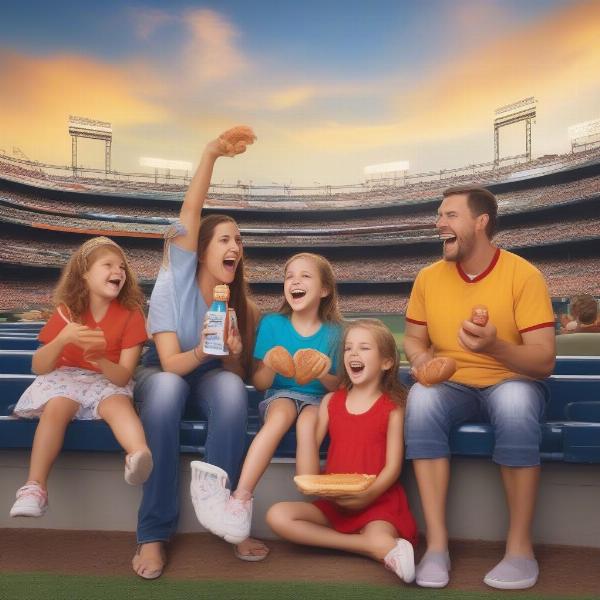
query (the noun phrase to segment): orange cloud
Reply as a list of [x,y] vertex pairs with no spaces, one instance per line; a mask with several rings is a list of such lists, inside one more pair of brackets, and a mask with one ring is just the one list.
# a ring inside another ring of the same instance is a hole
[[[69,162],[69,140],[67,130],[68,118],[70,114],[95,118],[111,122],[115,129],[149,123],[162,123],[170,118],[169,112],[164,108],[147,100],[144,94],[147,89],[158,90],[162,84],[142,69],[138,71],[133,65],[117,66],[84,57],[69,55],[58,55],[46,58],[41,58],[14,54],[7,51],[0,51],[0,79],[3,85],[3,92],[0,96],[0,129],[3,133],[3,145],[24,145],[22,140],[27,140],[23,149],[37,159],[55,162]],[[61,140],[64,140],[64,151],[60,153]]]
[[238,74],[248,66],[248,62],[236,45],[236,40],[240,35],[239,31],[224,17],[217,12],[209,9],[200,9],[188,11],[184,17],[185,25],[191,33],[192,39],[185,52],[186,62],[194,78],[206,81],[212,81],[228,79]]
[[410,90],[391,99],[394,114],[382,122],[337,123],[330,122],[292,133],[294,140],[334,151],[347,150],[350,146],[371,147],[436,140],[443,141],[491,130],[494,109],[525,97],[536,96],[540,102],[538,109],[548,114],[566,104],[575,95],[590,91],[600,94],[600,43],[600,2],[592,1],[566,5],[545,19],[511,33],[500,39],[453,59],[418,81],[411,82]]

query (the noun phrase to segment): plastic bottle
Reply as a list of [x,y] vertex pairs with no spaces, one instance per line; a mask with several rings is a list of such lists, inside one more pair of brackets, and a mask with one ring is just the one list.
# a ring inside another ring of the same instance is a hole
[[206,335],[204,340],[203,351],[206,354],[221,356],[229,354],[226,344],[226,337],[225,332],[228,319],[227,305],[229,298],[229,287],[226,285],[218,285],[214,287],[213,297],[213,301],[205,317],[206,328],[212,332]]

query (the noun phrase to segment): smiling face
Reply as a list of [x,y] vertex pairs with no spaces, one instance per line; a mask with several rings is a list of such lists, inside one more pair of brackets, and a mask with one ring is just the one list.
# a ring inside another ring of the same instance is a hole
[[436,225],[440,237],[443,241],[443,256],[446,261],[461,262],[469,258],[475,249],[478,235],[485,234],[485,225],[487,221],[487,215],[474,216],[468,204],[467,194],[456,194],[444,198],[438,210]]
[[322,298],[326,297],[329,293],[328,289],[323,286],[317,264],[309,258],[305,257],[299,257],[288,263],[285,273],[284,284],[284,295],[287,302],[294,312],[318,310]]
[[83,275],[90,293],[99,297],[110,301],[118,297],[126,281],[126,266],[123,257],[117,250],[108,247],[99,249],[93,259],[88,269]]
[[353,386],[370,383],[380,380],[384,372],[392,367],[393,361],[388,358],[383,358],[376,338],[373,332],[365,327],[356,326],[349,329],[346,334],[344,342],[344,367]]
[[204,253],[200,260],[203,268],[207,269],[214,279],[220,283],[229,284],[233,282],[238,264],[242,256],[242,244],[241,235],[238,227],[234,222],[226,221],[215,226],[212,238],[208,244]]

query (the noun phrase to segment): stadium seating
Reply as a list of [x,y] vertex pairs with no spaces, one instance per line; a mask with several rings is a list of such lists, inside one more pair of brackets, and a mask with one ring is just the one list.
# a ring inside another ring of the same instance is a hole
[[[558,357],[556,373],[546,380],[551,393],[547,407],[547,422],[543,425],[541,448],[543,460],[582,463],[600,463],[600,356],[590,357]],[[38,343],[25,337],[4,336],[4,329],[11,329],[8,325],[0,324],[0,348],[3,341],[11,340],[12,348],[0,350],[0,448],[31,448],[36,425],[36,420],[17,419],[11,416],[12,408],[21,394],[34,379],[30,372],[32,349]],[[65,450],[113,452],[121,450],[106,424],[101,421],[75,421],[68,427],[64,445]],[[480,457],[492,456],[493,434],[489,423],[468,423],[454,429],[451,435],[451,450],[454,455]],[[202,453],[207,431],[207,423],[196,414],[187,411],[181,424],[181,452]],[[249,386],[249,414],[247,435],[249,442],[259,429],[258,405],[263,395]],[[294,458],[296,444],[293,428],[283,439],[275,455],[280,458]],[[398,375],[404,382],[411,384],[406,365]]]

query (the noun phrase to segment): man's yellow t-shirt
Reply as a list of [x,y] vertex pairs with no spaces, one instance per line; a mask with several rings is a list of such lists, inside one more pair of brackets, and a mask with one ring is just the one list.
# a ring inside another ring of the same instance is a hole
[[458,335],[462,322],[470,319],[473,305],[487,305],[490,321],[497,327],[497,338],[515,344],[522,344],[521,334],[535,329],[554,326],[553,310],[545,281],[540,271],[524,259],[510,252],[498,249],[487,269],[472,280],[462,269],[459,263],[442,260],[422,269],[415,280],[405,317],[408,322],[426,326],[436,356],[446,356],[455,358],[458,368],[451,381],[476,387],[490,386],[506,379],[524,376],[513,372],[496,360],[485,354],[468,351],[459,344]]

